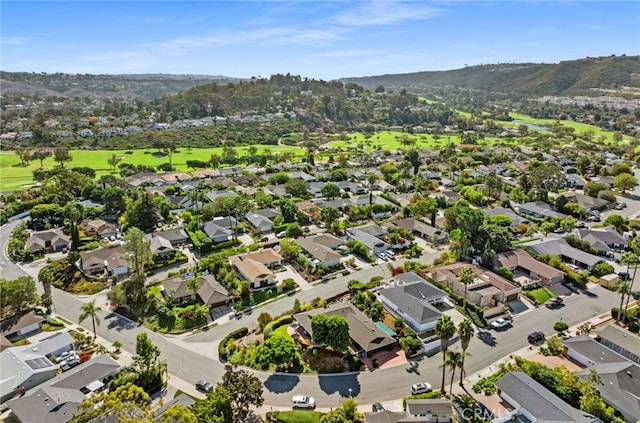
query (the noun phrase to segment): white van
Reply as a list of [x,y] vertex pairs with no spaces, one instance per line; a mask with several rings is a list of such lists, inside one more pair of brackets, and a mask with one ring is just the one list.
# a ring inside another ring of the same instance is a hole
[[306,396],[294,396],[292,399],[292,405],[294,409],[299,408],[315,409],[315,402],[314,398]]

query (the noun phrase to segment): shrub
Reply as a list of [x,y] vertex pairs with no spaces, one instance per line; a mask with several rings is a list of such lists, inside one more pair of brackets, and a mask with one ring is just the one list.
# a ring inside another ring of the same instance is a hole
[[227,342],[231,339],[238,339],[243,337],[247,335],[249,331],[247,327],[243,327],[231,332],[222,339],[219,344],[218,348],[218,352],[220,360],[227,360],[227,348],[226,350]]
[[568,328],[568,324],[564,322],[560,321],[554,324],[554,330],[558,331],[559,332],[563,332],[567,330]]

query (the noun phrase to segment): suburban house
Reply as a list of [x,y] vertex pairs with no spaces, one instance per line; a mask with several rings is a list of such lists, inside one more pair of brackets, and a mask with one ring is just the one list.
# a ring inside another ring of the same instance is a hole
[[552,209],[550,205],[542,201],[537,201],[515,205],[520,213],[540,219],[554,218],[563,219],[567,217],[567,215],[558,212]]
[[301,201],[296,203],[297,211],[302,214],[307,216],[310,220],[314,220],[318,215],[320,211],[314,203],[310,201]]
[[467,295],[467,300],[482,308],[487,307],[500,308],[504,307],[507,303],[518,299],[522,289],[505,278],[474,264],[457,262],[453,264],[433,268],[428,271],[427,275],[437,281],[444,284],[455,293],[461,296],[465,295],[465,285],[460,282],[460,277],[463,268],[468,267],[472,269],[474,273],[474,281],[466,287]]
[[114,223],[108,222],[102,219],[88,219],[83,221],[80,226],[83,227],[84,231],[87,236],[95,236],[101,238],[108,238],[112,236],[116,236],[119,232],[118,226]]
[[111,379],[119,373],[121,366],[106,354],[102,354],[40,384],[21,397],[10,400],[6,404],[11,411],[10,417],[21,423],[44,422],[66,423],[71,420],[79,404],[93,393],[103,390]]
[[30,389],[55,376],[55,371],[57,367],[50,359],[63,353],[74,349],[74,340],[68,332],[59,332],[34,344],[8,348],[0,352],[0,368],[2,368],[2,377],[0,381],[0,403],[3,403],[22,391]]
[[275,285],[275,273],[271,270],[282,265],[282,256],[271,248],[267,249],[259,250],[243,254],[235,255],[229,258],[231,264],[238,272],[241,277],[251,283],[252,289],[259,289],[269,287]]
[[292,316],[295,321],[299,323],[299,328],[303,331],[305,336],[311,339],[313,334],[311,324],[312,317],[319,314],[323,314],[327,316],[341,316],[347,320],[352,343],[350,348],[361,357],[370,356],[376,352],[384,350],[390,350],[395,347],[397,343],[395,339],[387,334],[384,330],[353,305],[348,303],[337,303],[326,308],[315,309],[310,311],[297,313]]
[[54,229],[44,230],[30,233],[30,235],[25,244],[25,249],[35,252],[41,252],[46,253],[59,252],[69,248],[70,244],[70,238],[61,231],[58,227]]
[[603,227],[605,228],[589,229],[578,229],[575,231],[577,236],[582,240],[587,242],[592,246],[598,250],[598,253],[603,255],[614,250],[626,250],[629,246],[629,245],[626,239],[611,227]]
[[161,282],[162,290],[162,294],[176,304],[192,301],[194,296],[196,301],[211,308],[225,305],[231,302],[232,299],[227,290],[217,281],[213,275],[208,274],[201,276],[193,276],[197,281],[197,288],[195,292],[189,287],[189,283],[192,277],[184,277],[185,275],[174,276]]
[[164,231],[154,232],[155,236],[161,237],[169,241],[172,246],[175,247],[181,246],[187,244],[189,241],[189,237],[184,229],[180,228],[175,229],[167,230]]
[[608,325],[595,331],[596,338],[599,342],[628,359],[640,365],[640,336],[637,335],[615,325]]
[[342,255],[336,251],[339,247],[345,245],[345,241],[330,234],[320,234],[315,236],[304,238],[299,238],[294,241],[302,248],[304,255],[308,257],[312,267],[321,266],[328,268],[339,265],[342,257]]
[[450,401],[442,399],[408,399],[405,401],[406,407],[404,412],[398,412],[389,410],[385,410],[380,412],[364,412],[364,423],[447,423],[451,421],[452,408]]
[[45,319],[37,315],[32,311],[27,313],[5,319],[0,322],[0,335],[2,340],[2,351],[7,347],[11,347],[13,346],[12,342],[23,338],[32,333],[39,332],[41,329],[41,325],[44,320]]
[[[212,241],[214,243],[224,242],[232,239],[233,233],[233,229],[219,225],[216,221],[206,221],[202,226],[202,231],[206,233]],[[226,220],[225,218],[221,220]]]
[[347,237],[350,239],[361,243],[367,247],[370,255],[376,255],[387,250],[390,246],[382,238],[386,236],[386,230],[378,225],[366,225],[363,226],[346,229]]
[[419,334],[433,329],[442,313],[434,305],[444,303],[447,293],[429,283],[424,279],[412,272],[397,275],[390,280],[389,286],[378,291],[379,299],[387,311],[394,316],[402,318],[415,332]]
[[262,233],[270,233],[273,229],[273,219],[277,216],[282,214],[280,212],[272,208],[268,209],[265,209],[247,212],[245,215],[245,218],[254,229]]
[[543,422],[586,423],[598,423],[602,421],[598,418],[572,407],[542,385],[522,372],[509,372],[496,381],[500,397],[513,408],[510,412],[493,421],[497,423],[512,421],[521,421],[525,418],[530,422],[539,421]]
[[592,271],[596,264],[605,261],[601,258],[573,247],[567,243],[567,241],[563,239],[554,239],[547,241],[530,243],[526,245],[537,255],[546,254],[558,256],[562,261],[570,263],[591,271]]
[[448,235],[446,231],[436,228],[421,221],[415,218],[405,218],[389,222],[388,225],[391,225],[403,228],[424,239],[437,244],[443,244],[448,242]]
[[157,233],[153,232],[145,235],[145,237],[149,243],[149,247],[151,252],[155,254],[161,255],[161,256],[175,251],[170,241]]
[[514,229],[521,225],[528,225],[532,222],[514,212],[512,209],[503,207],[495,207],[488,209],[483,209],[483,211],[487,216],[491,217],[497,215],[501,215],[510,218],[511,222],[510,227]]
[[129,264],[126,253],[123,246],[113,247],[115,248],[98,249],[81,254],[77,265],[80,270],[86,274],[97,275],[104,277],[110,277],[115,276],[120,280],[125,279],[129,273]]
[[513,281],[522,287],[537,284],[553,289],[554,285],[562,283],[566,274],[559,270],[535,259],[525,251],[519,250],[511,250],[494,255],[494,268],[497,272],[502,266],[513,273]]

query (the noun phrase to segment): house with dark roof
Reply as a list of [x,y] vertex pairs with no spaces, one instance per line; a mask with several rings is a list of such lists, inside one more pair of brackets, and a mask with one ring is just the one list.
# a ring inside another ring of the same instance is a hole
[[509,417],[517,421],[523,421],[522,416],[530,422],[553,423],[601,423],[600,419],[587,413],[572,407],[536,381],[523,372],[508,372],[494,383],[498,388],[499,396],[513,408],[508,415],[502,416],[501,421],[508,421]]
[[11,341],[19,340],[32,333],[39,332],[41,328],[41,324],[45,319],[39,316],[32,311],[23,314],[14,316],[0,321],[0,335],[5,339],[9,340],[9,346],[12,346]]
[[592,246],[597,249],[599,254],[604,255],[608,252],[611,252],[615,250],[627,249],[629,245],[626,239],[611,227],[603,227],[605,228],[583,229],[577,229],[575,232],[580,239],[587,242]]
[[126,253],[123,246],[120,246],[112,248],[100,249],[89,251],[80,255],[80,260],[76,263],[79,269],[86,274],[108,277],[116,276],[120,280],[125,279],[129,273],[129,264]]
[[155,422],[162,422],[162,415],[170,408],[176,405],[181,405],[189,409],[194,403],[195,405],[196,400],[190,396],[184,393],[179,393],[181,394],[172,399],[166,402],[159,408],[155,412]]
[[106,354],[102,354],[42,383],[30,390],[22,397],[9,400],[6,404],[11,411],[10,417],[21,423],[45,422],[50,423],[65,423],[71,420],[79,404],[93,393],[103,390],[111,379],[119,373],[121,366]]
[[302,248],[303,254],[307,258],[312,267],[321,266],[328,268],[339,265],[341,260],[342,256],[337,250],[340,246],[346,245],[345,241],[330,234],[321,234],[310,237],[302,237],[295,240],[296,243]]
[[313,316],[321,314],[328,316],[341,316],[347,320],[349,327],[349,333],[352,342],[350,348],[360,356],[370,356],[376,352],[384,350],[391,350],[396,346],[397,342],[394,338],[386,334],[379,326],[363,313],[350,303],[337,303],[326,308],[315,309],[310,311],[297,313],[292,316],[307,337],[312,338],[313,334],[311,324],[311,320]]
[[85,234],[88,236],[95,236],[101,238],[106,238],[117,235],[119,233],[119,229],[115,223],[108,222],[102,219],[85,219],[80,225],[84,230]]
[[157,233],[153,232],[145,235],[145,237],[149,243],[149,249],[153,254],[164,255],[175,251],[170,241]]
[[27,239],[25,245],[25,249],[35,252],[41,252],[46,253],[59,252],[66,248],[68,249],[70,245],[70,238],[62,232],[62,230],[58,228],[47,230],[32,232]]
[[567,215],[556,211],[548,204],[542,201],[535,201],[516,205],[516,207],[520,213],[540,219],[554,218],[563,219],[567,217]]
[[208,275],[195,276],[197,283],[197,288],[195,292],[188,286],[192,277],[185,277],[185,275],[179,275],[166,279],[161,282],[162,287],[161,291],[165,298],[177,304],[186,302],[197,301],[212,308],[222,306],[230,303],[232,299],[227,290],[217,281],[213,275],[207,274]]
[[245,218],[254,229],[262,233],[268,233],[272,232],[273,228],[273,219],[282,213],[273,208],[265,209],[250,211],[245,214]]
[[[212,241],[214,243],[224,242],[230,240],[233,235],[233,230],[229,228],[220,225],[214,221],[206,221],[202,226],[202,231],[206,233]],[[221,220],[225,220],[224,218]]]
[[447,293],[434,286],[413,272],[397,274],[387,285],[389,286],[378,291],[379,299],[387,311],[394,316],[402,318],[416,333],[422,333],[430,330],[434,328],[438,319],[442,315],[441,311],[437,309],[435,305],[443,303],[447,297]]
[[387,250],[389,248],[389,244],[383,239],[386,235],[386,229],[377,225],[364,225],[364,226],[349,228],[346,230],[347,236],[350,239],[359,242],[367,247],[370,255],[376,255]]
[[452,421],[452,412],[451,401],[444,399],[407,399],[405,402],[406,407],[404,412],[398,412],[389,410],[385,410],[380,412],[364,412],[364,423],[446,423]]
[[513,281],[524,287],[531,285],[540,284],[553,290],[553,286],[562,283],[566,273],[535,259],[525,251],[519,250],[511,250],[494,255],[494,270],[498,271],[502,267],[509,269],[513,274]]
[[178,229],[174,229],[156,232],[154,234],[159,237],[161,237],[169,241],[172,246],[176,247],[187,244],[189,241],[189,237],[185,230],[181,228],[176,228]]
[[526,244],[536,255],[546,254],[558,256],[562,261],[570,263],[591,271],[599,263],[605,261],[604,259],[571,246],[563,239],[553,239],[548,241],[534,242]]
[[626,358],[640,365],[640,336],[622,328],[616,325],[611,324],[603,327],[595,331],[597,341],[620,354]]
[[497,215],[501,215],[510,218],[511,222],[510,227],[514,229],[521,225],[521,224],[528,225],[531,223],[529,219],[524,218],[516,213],[511,208],[499,207],[495,207],[488,209],[483,209],[483,213],[490,217]]

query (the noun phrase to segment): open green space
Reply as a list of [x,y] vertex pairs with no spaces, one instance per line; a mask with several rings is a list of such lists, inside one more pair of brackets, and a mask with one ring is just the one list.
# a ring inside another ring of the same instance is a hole
[[534,290],[528,291],[535,299],[538,303],[539,304],[543,304],[549,299],[557,296],[555,293],[550,290],[546,288],[540,288]]
[[[89,167],[95,169],[97,177],[111,173],[108,160],[114,154],[122,158],[121,163],[129,163],[135,165],[144,165],[156,167],[169,161],[169,157],[152,154],[158,151],[154,149],[141,149],[139,150],[130,150],[133,154],[125,154],[125,150],[70,150],[72,161],[65,163],[65,167],[71,168],[78,167]],[[13,151],[2,151],[0,155],[0,191],[2,192],[18,190],[29,186],[33,183],[32,172],[40,167],[40,160],[31,161],[26,167],[21,165],[19,157]],[[172,163],[176,171],[188,171],[192,169],[187,166],[186,161],[192,160],[208,161],[212,154],[222,155],[223,147],[215,148],[180,148],[172,155]],[[274,145],[256,145],[259,154],[268,151],[272,153],[290,151],[299,156],[303,156],[307,150],[298,146]],[[51,156],[43,160],[43,168],[50,169],[58,165]],[[234,148],[240,157],[247,155],[250,146],[239,146]]]
[[324,413],[316,411],[300,410],[293,410],[291,411],[283,411],[275,412],[271,414],[278,422],[287,423],[320,423],[322,417]]

